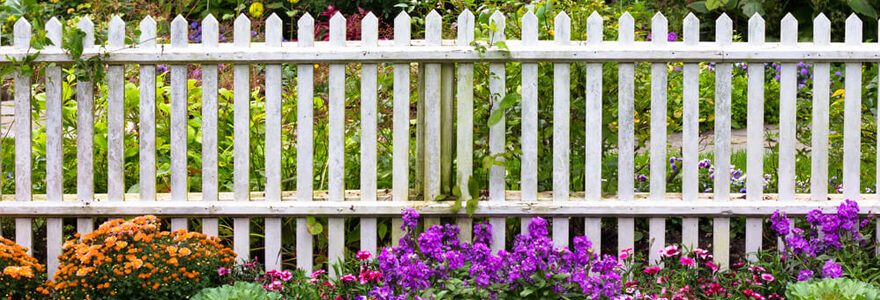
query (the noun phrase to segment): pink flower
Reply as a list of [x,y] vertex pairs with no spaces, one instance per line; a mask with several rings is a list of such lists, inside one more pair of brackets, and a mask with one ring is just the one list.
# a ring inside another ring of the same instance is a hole
[[665,248],[660,250],[659,252],[662,256],[666,256],[666,257],[678,255],[680,252],[677,246],[675,245],[670,245]]
[[694,259],[687,257],[681,257],[680,260],[681,264],[687,266],[694,266],[695,262],[694,263]]
[[767,273],[763,273],[762,275],[761,273],[761,278],[765,281],[770,282],[774,280],[775,279],[771,274]]
[[628,258],[629,256],[629,254],[627,253],[623,253],[619,255],[619,259],[622,260],[624,260]]
[[712,271],[716,271],[718,270],[718,266],[712,261],[707,261],[706,264]]
[[356,258],[361,261],[365,261],[371,258],[372,256],[372,254],[368,251],[363,250],[365,251],[360,251],[356,254]]
[[264,285],[264,289],[270,291],[279,291],[283,289],[282,283],[281,282],[276,280],[271,283]]
[[231,273],[231,270],[227,268],[223,267],[220,267],[218,270],[218,274],[219,276],[223,276]]
[[709,253],[708,251],[700,248],[695,248],[692,252],[696,255],[694,256],[698,256],[703,259],[706,259]]
[[318,270],[312,273],[310,277],[312,278],[316,278],[321,275],[325,273],[326,271],[322,269],[320,270]]
[[649,274],[654,274],[658,273],[661,269],[661,267],[657,266],[650,266],[652,267],[647,267],[644,269],[644,273]]
[[343,276],[339,279],[343,282],[348,282],[356,280],[355,276],[351,275],[352,274],[348,274]]

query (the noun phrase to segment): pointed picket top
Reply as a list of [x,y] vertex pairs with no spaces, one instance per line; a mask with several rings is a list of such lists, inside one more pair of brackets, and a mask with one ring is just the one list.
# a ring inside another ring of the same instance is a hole
[[341,13],[338,12],[332,16],[330,20],[329,39],[331,45],[338,47],[344,47],[345,43],[346,33],[346,23],[345,19]]
[[765,41],[765,22],[763,18],[756,12],[749,20],[748,24],[748,41],[750,44],[757,45],[763,44]]
[[117,15],[111,19],[108,25],[108,48],[111,50],[119,49],[125,46],[125,22]]
[[268,47],[281,47],[282,39],[282,32],[283,24],[281,19],[274,12],[266,21],[265,30],[265,42]]
[[570,33],[571,21],[569,16],[563,11],[558,13],[554,20],[554,40],[559,44],[564,45],[569,43],[570,39]]
[[90,48],[94,46],[94,40],[95,42],[94,33],[94,24],[87,15],[86,17],[83,17],[77,25],[77,28],[84,32],[85,36],[82,41],[84,48]]
[[411,38],[411,20],[409,15],[405,11],[401,11],[401,13],[396,16],[394,20],[394,45],[399,46],[409,46]]
[[618,41],[622,44],[632,44],[634,41],[634,20],[632,16],[628,12],[624,12],[619,18],[618,23]]
[[442,23],[442,19],[440,15],[435,10],[431,10],[425,19],[425,36],[426,44],[432,46],[439,46],[441,42]]
[[13,28],[14,34],[13,42],[14,48],[19,49],[29,49],[32,33],[32,27],[30,23],[24,18],[19,18],[15,23]]
[[495,23],[496,28],[495,32],[491,33],[493,37],[492,39],[494,42],[506,40],[505,30],[506,24],[506,17],[501,12],[496,10],[490,17],[490,20]]
[[46,24],[47,37],[52,43],[52,45],[48,45],[47,48],[54,49],[59,49],[62,43],[62,25],[60,21],[56,17],[52,17]]
[[723,45],[728,45],[732,43],[732,21],[726,13],[721,13],[723,14],[716,19],[716,43]]
[[821,45],[826,45],[830,44],[830,20],[823,14],[825,13],[821,13],[814,19],[813,32],[813,40],[814,44]]
[[297,22],[298,31],[297,34],[297,45],[300,47],[310,47],[314,45],[314,18],[308,13],[304,13]]
[[475,25],[474,26],[475,20],[473,13],[470,10],[466,9],[457,17],[457,37],[458,45],[463,46],[469,46],[474,39]]
[[217,47],[219,40],[219,24],[215,17],[211,14],[208,14],[202,21],[202,37],[201,42],[204,47]]
[[601,16],[595,11],[593,11],[587,20],[587,44],[595,44],[600,43],[603,39],[603,21]]
[[361,19],[361,39],[363,47],[371,48],[377,46],[378,34],[378,21],[376,16],[370,11],[366,16]]
[[538,20],[536,16],[530,10],[521,18],[522,30],[522,39],[524,45],[535,45],[538,40]]
[[683,40],[686,45],[698,45],[700,38],[700,21],[693,13],[689,13],[684,19],[683,26]]
[[850,45],[855,44],[860,44],[862,41],[862,22],[858,16],[854,12],[846,19],[845,32],[845,43]]
[[251,40],[251,22],[244,14],[240,14],[234,21],[233,42],[235,47],[249,47]]
[[156,28],[157,28],[155,20],[151,16],[147,15],[139,24],[140,33],[139,40],[139,47],[155,47],[156,43]]
[[783,17],[780,27],[781,32],[780,37],[780,43],[788,45],[793,45],[797,43],[798,27],[798,21],[794,16],[788,13]]
[[186,47],[188,40],[188,22],[183,16],[178,14],[171,23],[170,31],[171,41],[171,47]]
[[668,32],[668,22],[665,16],[663,16],[661,12],[657,12],[652,18],[651,30],[652,38],[652,43],[657,44],[664,44],[667,42]]

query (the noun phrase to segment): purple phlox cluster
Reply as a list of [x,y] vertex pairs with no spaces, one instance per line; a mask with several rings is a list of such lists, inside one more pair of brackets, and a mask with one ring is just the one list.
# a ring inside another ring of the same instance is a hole
[[192,22],[191,21],[190,26],[191,31],[188,36],[189,41],[193,43],[200,43],[202,38],[202,28],[201,23],[197,22]]
[[825,262],[822,268],[822,278],[837,278],[842,276],[843,274],[841,266],[836,263],[831,259],[830,259]]

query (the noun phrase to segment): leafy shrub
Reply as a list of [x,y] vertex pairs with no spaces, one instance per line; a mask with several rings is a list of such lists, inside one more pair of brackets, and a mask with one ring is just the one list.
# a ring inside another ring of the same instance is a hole
[[880,299],[880,290],[870,284],[860,281],[847,278],[830,278],[828,279],[804,281],[789,285],[786,294],[787,298],[793,300],[869,300]]
[[267,291],[258,283],[237,282],[233,285],[226,285],[219,287],[204,289],[190,299],[194,300],[247,300],[254,299],[277,300],[283,299],[282,298],[281,294]]
[[141,216],[128,221],[117,219],[106,222],[95,231],[80,238],[69,240],[63,245],[59,271],[55,274],[57,295],[62,299],[109,298],[132,299],[176,299],[188,297],[206,287],[217,286],[221,283],[218,268],[232,265],[235,255],[232,250],[219,244],[219,239],[199,233],[182,230],[171,232],[159,230],[159,220],[154,216]]
[[0,272],[0,297],[7,299],[37,299],[46,297],[48,291],[44,286],[46,279],[45,266],[40,264],[35,258],[27,254],[26,249],[5,238],[0,237]]

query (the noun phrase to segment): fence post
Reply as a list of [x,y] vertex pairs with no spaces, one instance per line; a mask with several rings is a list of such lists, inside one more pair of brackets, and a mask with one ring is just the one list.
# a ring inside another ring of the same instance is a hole
[[[715,100],[715,149],[714,156],[715,160],[714,187],[714,201],[729,201],[730,177],[730,149],[731,119],[732,63],[716,63]],[[729,253],[730,237],[729,233],[730,223],[730,218],[713,218],[713,256],[721,269],[729,267]],[[722,14],[716,21],[716,43],[723,48],[732,44],[732,21],[726,14]]]
[[[393,201],[408,201],[409,195],[410,121],[410,63],[395,63],[393,67],[394,77],[393,90],[393,172],[392,176],[393,184],[392,195]],[[401,12],[394,20],[394,46],[401,47],[410,47],[410,35],[411,23],[410,18],[405,12]],[[392,245],[397,246],[403,234],[401,217],[394,217],[392,221],[391,235],[392,239]]]
[[[462,62],[458,64],[456,79],[457,122],[456,143],[457,184],[462,196],[461,202],[465,203],[474,197],[479,198],[479,195],[471,195],[468,183],[473,175],[473,93],[474,64]],[[457,45],[461,47],[468,47],[474,39],[474,15],[466,9],[457,17]],[[468,217],[457,218],[456,223],[460,230],[459,240],[468,243],[472,242],[473,220]]]
[[[51,202],[60,203],[63,197],[63,179],[62,120],[62,73],[61,66],[46,67],[46,136],[47,200]],[[62,254],[61,248],[63,237],[63,218],[47,218],[47,264],[47,271],[50,279],[58,269],[59,261],[58,256]],[[46,24],[47,37],[53,44],[45,47],[49,50],[59,50],[61,43],[61,22],[53,16]]]
[[[345,141],[345,91],[345,64],[331,64],[329,72],[329,109],[328,118],[329,154],[328,158],[329,174],[328,196],[330,201],[344,201],[345,185],[344,181],[345,163],[344,153]],[[328,218],[328,256],[330,264],[344,259],[345,244],[345,218]],[[345,47],[346,20],[341,13],[337,13],[330,19],[330,44],[334,47]],[[330,269],[331,277],[337,277],[342,274],[335,274],[335,270]]]
[[[651,63],[651,97],[650,136],[650,201],[664,201],[666,196],[666,140],[667,130],[666,125],[667,113],[667,63]],[[665,246],[666,218],[649,218],[649,263],[654,264],[659,262],[660,257],[658,251]],[[664,46],[667,42],[668,26],[667,20],[659,11],[652,19],[651,29],[653,38],[651,44],[660,47]]]
[[[271,64],[265,66],[265,83],[266,87],[265,96],[265,131],[265,137],[266,201],[273,202],[280,202],[282,188],[281,183],[282,147],[281,142],[282,120],[282,64]],[[265,218],[265,228],[264,237],[266,270],[282,270],[282,218]],[[282,48],[282,32],[283,24],[281,19],[274,13],[266,20],[265,35],[266,47]]]
[[[201,77],[202,81],[202,167],[202,201],[218,201],[218,64],[203,64]],[[202,47],[209,49],[218,47],[219,31],[219,25],[214,16],[209,14],[202,21]],[[218,218],[202,218],[202,233],[211,236],[218,236]]]
[[[313,187],[314,143],[313,130],[314,118],[313,114],[314,66],[310,64],[297,64],[297,71],[297,155],[297,201],[313,201]],[[313,266],[313,238],[308,227],[308,218],[299,216],[296,221],[296,253],[297,267],[311,273]],[[306,12],[297,22],[298,31],[297,36],[297,47],[305,48],[314,46],[314,19]]]
[[[171,195],[172,201],[187,201],[189,188],[188,183],[188,118],[188,100],[187,65],[181,65],[170,66],[171,85],[170,90],[170,113],[171,179]],[[179,14],[171,23],[171,48],[186,48],[188,41],[188,22]],[[187,229],[187,218],[171,218],[171,230]]]
[[[93,82],[89,81],[82,81],[78,80],[76,85],[77,105],[77,201],[85,205],[93,200],[94,196],[94,105]],[[85,33],[82,41],[84,50],[94,47],[94,24],[87,16],[78,23],[77,27]],[[84,234],[91,232],[94,226],[92,217],[77,218],[77,233]]]
[[[553,92],[553,182],[553,202],[560,202],[569,201],[570,179],[570,120],[571,116],[570,107],[570,63],[564,62],[557,62],[552,64],[554,69]],[[569,44],[570,36],[570,18],[565,12],[561,12],[556,15],[554,25],[554,39],[556,45],[564,46]],[[567,247],[569,243],[569,217],[553,217],[552,238],[555,246]]]
[[[684,201],[698,201],[699,170],[698,168],[699,152],[699,79],[700,67],[698,63],[685,63],[682,68],[683,74],[683,99],[682,166],[682,196]],[[686,247],[693,249],[699,245],[699,218],[682,218],[682,244]],[[699,19],[690,12],[684,21],[683,33],[684,44],[696,47],[699,43],[699,34],[700,28]]]
[[[250,153],[249,149],[250,107],[250,66],[246,64],[237,64],[233,66],[234,70],[233,95],[234,99],[233,116],[233,149],[234,153],[233,164],[234,172],[233,177],[234,201],[249,202],[249,167]],[[250,224],[249,218],[234,218],[233,223],[234,239],[234,251],[237,255],[237,261],[250,259],[249,228]],[[245,15],[240,14],[234,22],[234,47],[241,48],[248,48],[251,40],[250,21]]]
[[[747,65],[748,79],[747,152],[747,163],[746,170],[756,176],[747,176],[746,200],[751,202],[762,201],[763,195],[763,176],[764,134],[764,67],[763,63],[750,63]],[[761,249],[763,218],[746,218],[746,229],[745,252],[754,253]],[[750,45],[759,46],[763,45],[765,24],[759,14],[755,13],[749,20],[749,26],[748,41]],[[757,255],[749,254],[748,259],[752,261],[757,261]]]
[[[15,200],[28,202],[32,200],[32,127],[31,84],[32,80],[31,75],[18,70],[14,75],[14,84],[15,110],[14,114],[15,150]],[[32,234],[32,218],[15,218],[15,242],[26,249],[28,254],[33,255]],[[32,26],[26,19],[20,18],[14,25],[14,49],[25,50],[29,49],[32,33]]]

